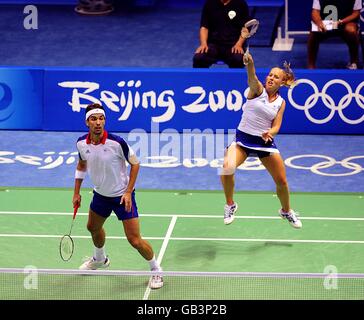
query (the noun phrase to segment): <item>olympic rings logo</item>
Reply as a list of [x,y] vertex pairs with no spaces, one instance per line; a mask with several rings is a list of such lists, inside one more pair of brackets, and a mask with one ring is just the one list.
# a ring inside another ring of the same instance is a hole
[[[326,83],[321,92],[319,90],[316,84],[312,81],[308,79],[299,79],[294,87],[288,90],[288,97],[289,101],[293,107],[299,110],[303,110],[307,118],[312,122],[316,124],[323,124],[329,122],[333,117],[337,111],[341,119],[345,122],[352,125],[358,124],[364,121],[364,112],[360,118],[353,120],[346,117],[343,110],[348,107],[354,98],[359,107],[364,110],[364,96],[359,93],[364,86],[364,81],[359,84],[354,93],[350,85],[346,81],[338,79],[334,79]],[[303,105],[297,104],[293,98],[293,91],[301,84],[305,84],[311,86],[314,92],[308,97]],[[329,115],[322,119],[316,119],[310,114],[310,110],[315,106],[320,97],[324,104],[330,111]],[[342,97],[337,106],[334,100],[327,92],[328,88],[334,84],[338,84],[344,86],[348,93]]]
[[0,82],[0,122],[7,120],[13,114],[15,110],[15,106],[12,106],[12,102],[13,96],[11,89],[7,84],[3,83]]
[[[364,167],[355,161],[362,159],[364,159],[364,155],[352,156],[346,158],[340,161],[333,158],[325,155],[315,154],[305,154],[293,156],[288,158],[284,161],[286,166],[293,169],[304,170],[308,170],[315,174],[323,176],[340,177],[355,175],[360,173],[364,171]],[[238,167],[238,170],[255,171],[264,170],[265,168],[261,162],[258,157],[248,157],[246,161],[242,165]],[[311,162],[313,160],[317,163],[306,165],[300,163],[307,162]],[[341,170],[339,170],[335,167],[341,167]]]
[[[288,167],[296,169],[310,170],[313,173],[324,176],[331,176],[336,177],[349,176],[357,174],[364,171],[364,168],[359,164],[353,161],[360,159],[364,159],[364,155],[348,157],[340,161],[338,161],[331,157],[323,155],[313,154],[307,154],[305,155],[299,155],[288,158],[285,161],[285,163]],[[324,159],[324,161],[320,161],[310,166],[301,165],[295,164],[293,162],[303,158],[315,158]],[[340,173],[335,173],[323,172],[322,170],[334,167],[334,166],[339,165],[342,167],[352,171]]]

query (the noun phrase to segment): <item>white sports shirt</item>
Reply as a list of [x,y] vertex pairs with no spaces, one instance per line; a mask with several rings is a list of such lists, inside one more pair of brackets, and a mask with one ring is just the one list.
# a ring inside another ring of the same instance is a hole
[[269,98],[265,88],[264,87],[262,94],[257,97],[252,99],[248,99],[243,106],[243,112],[241,120],[237,129],[248,134],[256,136],[261,136],[265,132],[271,129],[272,123],[284,101],[280,94],[273,102],[269,102]]
[[126,165],[126,160],[131,164],[130,159],[133,155],[133,163],[137,163],[134,152],[124,139],[119,136],[108,133],[105,129],[104,135],[100,143],[96,145],[91,144],[89,133],[79,138],[77,142],[77,147],[80,159],[87,161],[87,171],[94,186],[94,190],[101,195],[109,197],[115,197],[123,195],[129,182],[129,178]]
[[[362,8],[362,0],[356,0],[354,4],[353,10],[361,10]],[[321,10],[321,6],[319,0],[314,0],[313,3],[313,9],[320,10]]]

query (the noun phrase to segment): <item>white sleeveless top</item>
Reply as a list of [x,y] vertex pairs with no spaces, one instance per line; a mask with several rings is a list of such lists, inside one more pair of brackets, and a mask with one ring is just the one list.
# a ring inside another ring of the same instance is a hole
[[252,99],[248,99],[243,106],[243,112],[241,120],[238,127],[238,130],[256,136],[260,136],[271,128],[273,120],[274,120],[284,100],[280,95],[272,102],[269,102],[269,98],[265,88],[264,87],[261,95],[257,97]]

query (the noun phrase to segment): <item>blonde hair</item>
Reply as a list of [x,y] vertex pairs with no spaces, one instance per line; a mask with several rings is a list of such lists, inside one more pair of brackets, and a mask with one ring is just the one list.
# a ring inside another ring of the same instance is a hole
[[293,71],[290,66],[290,62],[289,64],[286,60],[283,64],[283,69],[281,70],[285,73],[285,77],[283,85],[289,88],[292,88],[295,84],[296,79],[295,78]]

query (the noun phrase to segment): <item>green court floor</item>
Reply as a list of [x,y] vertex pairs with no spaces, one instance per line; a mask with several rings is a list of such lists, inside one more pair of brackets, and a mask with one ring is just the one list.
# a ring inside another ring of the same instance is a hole
[[[329,269],[341,274],[364,274],[364,195],[351,193],[292,193],[291,198],[292,207],[300,213],[303,225],[302,230],[296,230],[278,216],[279,201],[272,192],[237,192],[235,199],[239,204],[238,214],[233,224],[227,226],[223,224],[223,212],[224,198],[222,192],[184,191],[155,191],[137,190],[136,195],[140,217],[142,236],[151,243],[165,271],[206,272],[318,273],[326,273]],[[68,232],[72,218],[72,189],[41,189],[3,188],[0,192],[0,268],[25,268],[30,266],[42,269],[77,269],[84,257],[92,255],[93,247],[86,227],[88,206],[92,196],[91,190],[84,189],[82,193],[83,202],[76,219],[72,234],[75,241],[75,252],[70,262],[64,262],[60,259],[58,249],[60,237]],[[215,294],[216,285],[207,285],[222,279],[189,279],[191,288],[186,290],[185,278],[171,277],[163,289],[148,292],[147,299],[253,299],[277,299],[277,292],[293,291],[296,284],[303,288],[296,298],[351,298],[364,299],[364,288],[362,279],[354,280],[340,280],[341,289],[325,290],[317,296],[323,287],[321,278],[310,282],[306,279],[289,280],[271,279],[243,279],[229,278],[220,284],[225,290],[219,290],[221,297]],[[113,214],[105,225],[107,236],[106,249],[111,261],[110,270],[123,270],[148,271],[148,265],[134,248],[130,246],[124,236],[122,225]],[[52,288],[51,282],[57,283],[57,293],[47,289],[46,296],[64,299],[88,298],[91,290],[86,290],[96,281],[102,287],[119,287],[111,280],[98,280],[93,277],[45,275],[39,278],[48,283],[47,288]],[[111,299],[142,299],[145,295],[147,281],[145,277],[118,279],[129,291],[120,296],[118,289],[108,291]],[[7,299],[17,295],[12,281],[21,281],[24,274],[17,280],[15,275],[1,274],[2,282],[8,284],[0,290],[0,299]],[[77,288],[68,291],[58,289],[71,283],[78,283]],[[28,292],[22,298],[46,298],[35,293]],[[72,281],[70,277],[78,277],[79,281]]]

